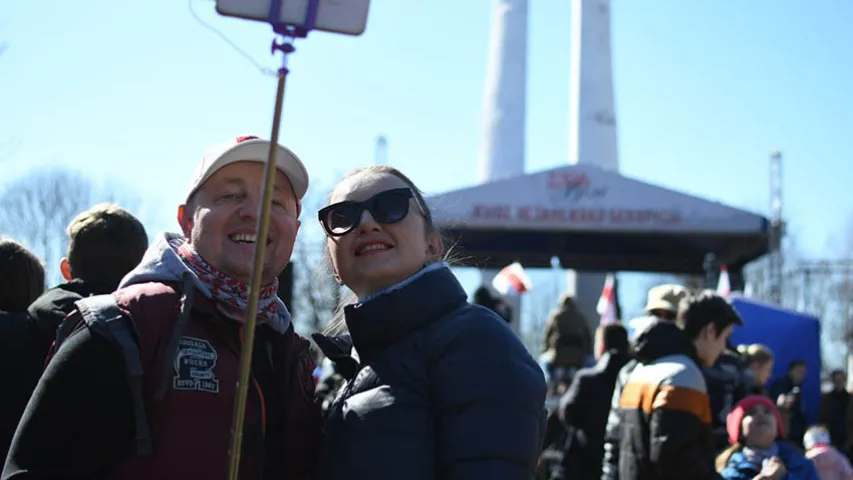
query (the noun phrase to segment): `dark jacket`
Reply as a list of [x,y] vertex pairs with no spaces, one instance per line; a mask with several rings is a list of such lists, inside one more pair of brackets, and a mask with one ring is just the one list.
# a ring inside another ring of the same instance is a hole
[[721,451],[729,447],[728,436],[726,429],[726,420],[728,415],[739,401],[748,395],[752,382],[747,378],[746,367],[737,353],[728,350],[723,352],[712,367],[704,368],[703,372],[711,405],[712,427],[715,449]]
[[630,359],[622,368],[617,375],[612,396],[609,406],[609,411],[604,434],[603,449],[602,471],[601,480],[619,480],[619,450],[621,439],[622,418],[619,408],[622,392],[631,374],[638,364],[637,359]]
[[[3,473],[3,480],[56,478],[153,479],[226,478],[243,325],[218,314],[214,301],[205,296],[193,276],[185,272],[183,284],[149,281],[124,287],[112,294],[122,312],[120,316],[133,326],[142,373],[142,399],[153,451],[147,455],[138,455],[136,440],[143,428],[137,428],[133,394],[123,354],[129,350],[120,348],[91,324],[82,325],[56,352],[34,392],[15,435]],[[255,337],[241,457],[240,479],[306,479],[310,475],[321,438],[320,407],[314,402],[313,361],[308,342],[295,334],[288,318],[281,316],[282,324],[259,326]],[[182,270],[182,264],[173,253],[148,251],[149,262],[137,278],[165,278]],[[81,315],[74,312],[66,320],[71,323]]]
[[833,390],[823,395],[822,400],[819,419],[819,423],[826,426],[830,434],[832,445],[841,450],[846,448],[848,435],[847,434],[848,410],[851,400],[851,396],[846,390]]
[[332,371],[327,373],[319,381],[316,389],[315,396],[320,404],[324,418],[328,415],[332,405],[338,394],[347,382],[348,378],[352,378],[357,367],[349,355],[352,345],[349,335],[343,334],[336,336],[323,336],[317,337],[320,341],[319,346],[330,352],[335,352],[336,357],[328,359],[332,362]]
[[567,429],[571,438],[568,450],[565,452],[564,471],[569,472],[570,478],[581,480],[596,480],[601,477],[602,467],[604,435],[610,408],[610,404],[619,371],[630,359],[628,353],[613,351],[604,354],[594,367],[580,370],[575,376],[569,389],[561,399],[559,411],[563,424]]
[[[789,443],[781,441],[777,442],[778,448],[778,455],[788,472],[783,478],[785,480],[821,480],[813,463],[807,459]],[[760,472],[760,468],[748,461],[746,457],[742,451],[738,451],[730,457],[726,467],[720,474],[726,480],[753,480]]]
[[3,386],[3,392],[0,396],[0,458],[5,459],[17,425],[29,399],[44,369],[48,352],[56,334],[57,328],[62,321],[74,308],[74,302],[84,297],[94,294],[107,293],[113,289],[80,280],[74,280],[48,290],[32,303],[26,312],[13,315],[0,311],[0,376]]
[[118,285],[107,285],[95,282],[89,282],[78,279],[69,281],[47,291],[31,304],[28,310],[29,315],[34,321],[41,335],[40,349],[44,358],[56,336],[57,329],[62,321],[73,309],[76,301],[89,296],[109,293],[115,290]]
[[345,308],[345,320],[359,361],[349,356],[349,345],[315,333],[317,344],[333,362],[351,364],[338,371],[352,379],[332,406],[327,419],[324,442],[318,468],[317,480],[360,479],[530,479],[540,450],[540,435],[546,389],[543,372],[503,319],[486,308],[468,304],[464,290],[448,268],[427,268],[404,285],[373,298]]
[[775,403],[780,395],[793,395],[795,399],[792,405],[788,408],[779,407],[780,412],[786,424],[785,427],[786,438],[797,447],[802,448],[803,437],[807,428],[807,421],[802,400],[802,385],[795,385],[788,375],[774,380],[770,389],[770,397]]
[[692,343],[678,327],[669,323],[657,322],[638,336],[634,353],[640,365],[633,370],[620,397],[619,414],[622,418],[619,464],[619,476],[621,480],[680,479],[703,480],[717,478],[714,466],[715,453],[710,430],[711,412],[704,379]]
[[43,369],[44,357],[36,346],[40,344],[40,335],[34,323],[25,312],[11,313],[0,310],[0,382],[2,389],[0,396],[0,458],[5,459],[16,428]]

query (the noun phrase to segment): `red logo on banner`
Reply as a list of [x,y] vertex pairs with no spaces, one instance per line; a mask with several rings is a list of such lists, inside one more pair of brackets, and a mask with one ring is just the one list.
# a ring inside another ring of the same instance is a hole
[[600,199],[606,196],[607,192],[607,186],[594,186],[585,172],[557,171],[548,172],[547,183],[547,187],[551,192],[550,196],[553,203],[576,203],[584,199]]

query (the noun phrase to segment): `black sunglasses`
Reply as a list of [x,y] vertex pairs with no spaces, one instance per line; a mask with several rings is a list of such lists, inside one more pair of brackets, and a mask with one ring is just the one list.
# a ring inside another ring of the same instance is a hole
[[382,224],[392,224],[402,221],[409,213],[409,200],[413,198],[423,214],[423,210],[410,188],[398,188],[381,192],[362,202],[348,201],[339,202],[325,207],[318,212],[319,221],[328,235],[337,237],[345,235],[359,226],[364,210],[369,211],[373,219]]

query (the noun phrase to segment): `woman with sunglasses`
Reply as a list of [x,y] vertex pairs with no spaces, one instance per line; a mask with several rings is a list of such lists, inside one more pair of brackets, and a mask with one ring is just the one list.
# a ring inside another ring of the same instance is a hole
[[389,166],[372,166],[350,173],[333,189],[328,206],[319,211],[319,219],[326,233],[329,258],[335,279],[358,297],[343,308],[342,317],[347,333],[334,336],[315,334],[314,340],[348,380],[329,410],[317,478],[321,480],[354,479],[532,479],[539,451],[546,387],[543,372],[502,318],[488,309],[468,303],[465,292],[443,259],[446,250],[421,193],[405,175]]

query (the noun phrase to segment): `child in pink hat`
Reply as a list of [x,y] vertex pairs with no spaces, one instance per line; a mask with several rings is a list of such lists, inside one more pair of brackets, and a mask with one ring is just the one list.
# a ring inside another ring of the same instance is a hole
[[830,436],[829,431],[823,426],[812,426],[806,433],[804,437],[804,445],[806,449],[806,458],[810,459],[815,465],[818,472],[822,480],[853,480],[853,470],[847,458],[831,445]]
[[791,444],[783,440],[784,436],[780,414],[773,402],[763,396],[753,395],[745,398],[738,403],[727,418],[727,431],[731,446],[717,458],[717,470],[725,480],[821,480],[814,465],[807,459]]

